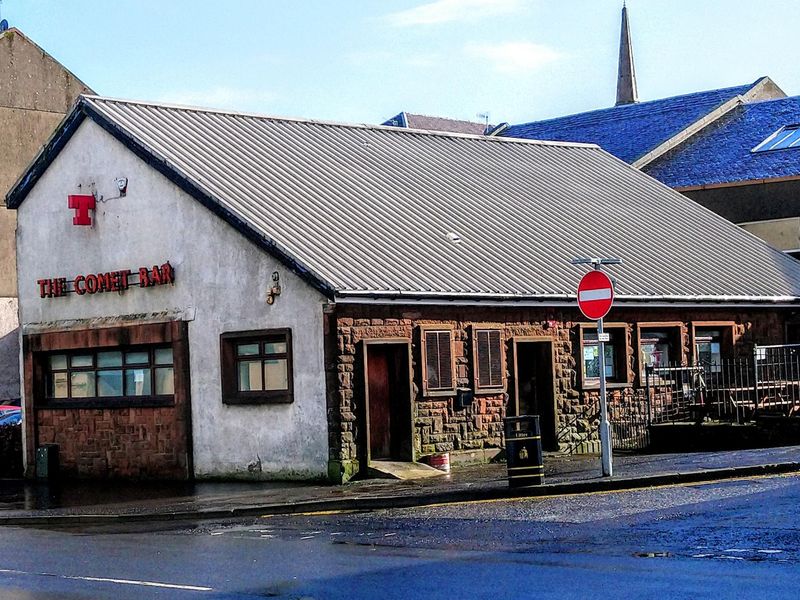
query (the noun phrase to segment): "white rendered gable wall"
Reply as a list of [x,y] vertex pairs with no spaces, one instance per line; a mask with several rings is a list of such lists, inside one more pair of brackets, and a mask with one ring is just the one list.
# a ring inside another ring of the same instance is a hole
[[[324,477],[327,472],[328,441],[323,350],[323,296],[137,157],[90,119],[86,119],[18,209],[18,262],[20,317],[23,332],[42,329],[43,324],[67,320],[171,312],[189,319],[191,397],[194,464],[196,477]],[[229,406],[222,403],[220,376],[220,333],[227,332],[291,327],[294,359],[294,403],[282,405]],[[168,260],[175,269],[175,284],[144,289],[133,287],[122,294],[112,293],[40,299],[38,279],[161,265]],[[91,194],[91,183],[106,199],[119,194],[114,180],[119,176],[128,178],[127,197],[98,202],[91,227],[72,225],[73,211],[68,208],[68,194]],[[271,307],[265,300],[273,271],[279,272],[282,292]]]

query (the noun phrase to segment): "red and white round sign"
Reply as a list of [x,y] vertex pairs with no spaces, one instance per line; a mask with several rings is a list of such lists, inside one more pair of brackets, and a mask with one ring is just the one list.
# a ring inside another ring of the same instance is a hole
[[581,311],[588,319],[595,320],[602,319],[609,311],[613,303],[614,295],[613,285],[611,279],[603,271],[593,270],[585,274],[578,285],[578,305]]

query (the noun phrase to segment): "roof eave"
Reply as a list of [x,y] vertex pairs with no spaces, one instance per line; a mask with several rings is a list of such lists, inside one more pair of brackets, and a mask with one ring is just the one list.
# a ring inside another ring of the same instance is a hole
[[[422,304],[435,303],[484,305],[489,304],[555,306],[577,306],[576,294],[504,294],[477,292],[423,292],[395,290],[340,290],[336,292],[335,301],[342,303],[389,303],[394,304],[406,302]],[[706,307],[710,305],[723,307],[734,306],[761,306],[768,307],[800,305],[800,296],[787,296],[725,295],[721,296],[707,295],[615,295],[615,301],[621,305],[633,307],[645,306]]]
[[180,173],[166,160],[147,147],[97,110],[90,103],[85,103],[84,110],[90,118],[142,160],[186,193],[194,198],[213,213],[220,217],[250,241],[276,258],[292,272],[330,299],[335,293],[334,287],[277,245],[275,241],[257,232],[243,220],[228,210],[187,177]]
[[226,209],[206,192],[180,173],[165,160],[98,111],[81,95],[73,108],[14,186],[6,196],[6,206],[17,210],[47,169],[84,121],[88,117],[142,160],[178,187],[225,221],[256,245],[273,256],[295,274],[329,299],[334,297],[335,288],[277,245],[275,241],[258,233],[244,221]]

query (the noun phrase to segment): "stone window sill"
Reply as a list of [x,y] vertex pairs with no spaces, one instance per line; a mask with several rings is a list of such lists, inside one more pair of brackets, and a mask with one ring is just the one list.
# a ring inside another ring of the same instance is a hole
[[[633,388],[632,384],[628,382],[606,382],[606,389],[618,389]],[[582,389],[588,391],[600,390],[600,386],[599,382],[588,382],[584,384]]]

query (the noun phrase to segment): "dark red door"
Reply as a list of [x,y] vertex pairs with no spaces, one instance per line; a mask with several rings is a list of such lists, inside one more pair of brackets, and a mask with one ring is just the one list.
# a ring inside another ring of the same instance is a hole
[[367,353],[369,408],[369,430],[370,452],[372,459],[391,458],[391,441],[390,437],[391,425],[390,411],[391,399],[389,364],[386,349],[382,347],[370,347]]

